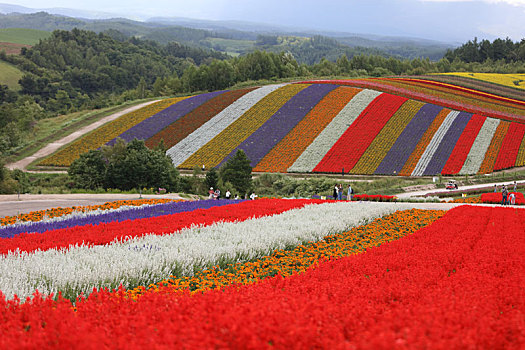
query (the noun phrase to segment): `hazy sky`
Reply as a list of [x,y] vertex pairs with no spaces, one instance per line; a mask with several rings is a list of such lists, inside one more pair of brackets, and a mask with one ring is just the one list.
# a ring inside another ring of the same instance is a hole
[[108,1],[104,0],[77,1],[65,0],[0,0],[2,2],[34,8],[47,8],[60,7],[113,13],[139,19],[145,19],[156,16],[171,16],[218,20],[238,20],[305,28],[385,35],[408,36],[448,41],[464,41],[476,37],[481,38],[509,37],[516,41],[525,38],[525,0],[324,0],[194,0],[155,0],[151,1],[127,0]]

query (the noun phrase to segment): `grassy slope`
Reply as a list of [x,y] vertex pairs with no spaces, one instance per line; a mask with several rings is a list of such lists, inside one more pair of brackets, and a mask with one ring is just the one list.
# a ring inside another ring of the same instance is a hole
[[20,88],[18,81],[22,77],[23,73],[19,69],[12,65],[4,61],[0,61],[0,85],[6,85],[10,88],[14,90],[19,90]]
[[138,104],[148,100],[136,100],[138,101],[128,102],[123,105],[96,110],[92,110],[77,112],[46,119],[39,120],[35,126],[35,130],[30,143],[27,144],[9,159],[10,162],[14,162],[31,155],[51,142],[58,140],[72,133],[85,126],[95,122],[109,115]]
[[40,40],[51,36],[50,32],[40,30],[19,28],[8,28],[4,29],[0,29],[0,42],[4,42],[20,44],[31,45],[35,45]]

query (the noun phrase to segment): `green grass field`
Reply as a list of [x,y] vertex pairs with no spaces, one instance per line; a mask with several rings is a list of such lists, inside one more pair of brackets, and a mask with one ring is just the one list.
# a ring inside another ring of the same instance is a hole
[[248,51],[254,47],[255,41],[245,40],[238,40],[218,38],[208,38],[202,41],[208,42],[212,48],[216,50],[226,52],[233,56],[237,56]]
[[0,29],[0,42],[4,42],[20,44],[31,45],[35,45],[40,39],[44,39],[50,37],[52,33],[45,31],[32,29],[16,28],[7,28],[3,29]]
[[19,69],[12,65],[4,61],[0,61],[0,85],[7,85],[10,89],[17,90],[21,89],[17,81],[22,77],[23,73]]

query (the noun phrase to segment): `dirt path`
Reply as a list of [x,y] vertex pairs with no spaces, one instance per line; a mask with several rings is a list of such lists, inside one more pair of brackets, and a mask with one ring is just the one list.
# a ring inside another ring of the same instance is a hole
[[116,119],[123,115],[139,109],[153,103],[158,102],[158,100],[143,103],[112,114],[84,127],[61,139],[48,144],[44,147],[32,155],[14,163],[8,164],[5,166],[11,170],[16,169],[25,170],[28,165],[37,159],[45,157],[51,154],[64,145],[69,143],[79,138],[85,134],[99,127],[104,124]]

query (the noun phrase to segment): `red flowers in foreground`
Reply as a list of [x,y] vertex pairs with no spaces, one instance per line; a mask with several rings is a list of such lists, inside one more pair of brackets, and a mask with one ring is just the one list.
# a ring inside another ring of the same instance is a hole
[[525,211],[517,209],[462,206],[451,210],[442,219],[410,236],[351,257],[322,263],[319,267],[285,279],[278,276],[254,285],[233,287],[193,296],[152,293],[144,296],[137,302],[113,296],[107,292],[94,293],[86,300],[78,303],[75,313],[68,301],[36,300],[20,305],[14,301],[0,306],[1,314],[0,347],[5,348],[26,347],[43,348],[144,348],[148,347],[203,348],[397,348],[523,348],[525,344],[525,300],[523,270],[525,263]]

